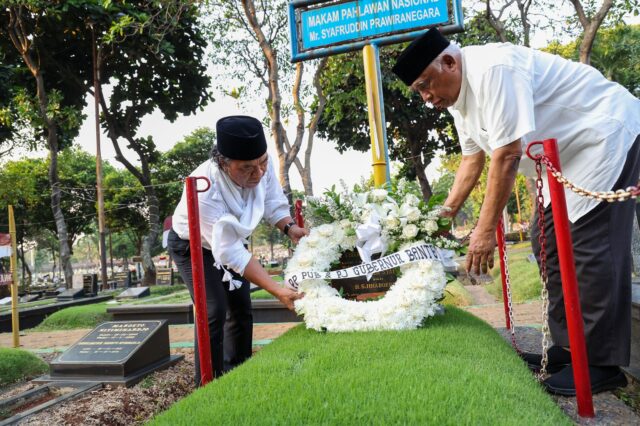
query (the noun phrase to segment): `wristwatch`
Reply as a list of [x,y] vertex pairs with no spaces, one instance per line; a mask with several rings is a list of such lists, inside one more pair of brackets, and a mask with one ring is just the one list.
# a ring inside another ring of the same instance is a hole
[[288,236],[288,232],[292,226],[296,225],[296,222],[294,221],[290,221],[289,223],[285,225],[282,231],[284,234]]

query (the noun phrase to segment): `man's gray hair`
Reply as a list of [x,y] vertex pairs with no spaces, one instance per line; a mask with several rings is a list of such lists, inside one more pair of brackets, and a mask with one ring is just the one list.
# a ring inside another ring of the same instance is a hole
[[227,157],[223,155],[218,151],[217,146],[214,146],[211,151],[210,154],[210,158],[220,169],[224,169],[224,167],[230,164],[232,160]]

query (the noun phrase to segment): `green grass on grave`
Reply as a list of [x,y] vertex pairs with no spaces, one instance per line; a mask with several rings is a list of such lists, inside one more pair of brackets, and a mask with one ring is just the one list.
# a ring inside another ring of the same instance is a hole
[[170,286],[162,285],[163,286],[155,285],[149,287],[150,291],[150,297],[154,297],[167,295],[186,290],[186,285],[182,284]]
[[49,316],[40,324],[36,327],[30,330],[36,332],[58,330],[65,330],[83,328],[93,328],[103,322],[111,320],[111,315],[106,312],[107,306],[106,302],[87,305],[76,306],[63,309],[54,313]]
[[422,329],[401,332],[321,333],[305,329],[302,325],[291,330],[263,349],[242,366],[178,402],[151,422],[155,425],[303,425],[312,424],[335,425],[439,425],[443,424],[530,425],[567,425],[571,423],[549,396],[544,392],[523,363],[501,337],[483,321],[454,307],[447,307],[447,314],[426,320]]
[[440,303],[444,304],[458,306],[458,307],[471,305],[473,299],[469,293],[459,281],[455,280],[448,283],[445,289],[445,299]]
[[[537,263],[531,263],[526,257],[532,253],[530,243],[526,242],[507,246],[508,264],[513,302],[520,303],[539,299],[541,292],[541,285]],[[495,268],[490,272],[494,279],[493,283],[486,286],[487,291],[499,301],[502,301],[502,286],[498,254],[496,249]]]
[[0,387],[19,381],[26,378],[32,378],[48,371],[48,365],[37,356],[25,350],[9,348],[0,348]]

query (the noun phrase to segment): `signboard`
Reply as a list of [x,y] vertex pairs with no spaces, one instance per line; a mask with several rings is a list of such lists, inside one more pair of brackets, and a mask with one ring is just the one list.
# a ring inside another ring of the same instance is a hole
[[460,0],[295,0],[290,2],[289,13],[293,62],[355,50],[373,42],[380,45],[396,43],[412,39],[427,29],[436,26],[445,34],[462,31],[462,13]]
[[[357,300],[363,300],[381,295],[388,290],[397,280],[395,269],[390,269],[385,271],[374,273],[369,280],[364,276],[335,280],[330,281],[331,286],[342,292],[342,296],[346,299]],[[363,262],[356,250],[350,250],[343,253],[340,259],[340,265],[337,269],[343,269],[359,265]],[[373,261],[381,256],[378,254],[372,256]]]

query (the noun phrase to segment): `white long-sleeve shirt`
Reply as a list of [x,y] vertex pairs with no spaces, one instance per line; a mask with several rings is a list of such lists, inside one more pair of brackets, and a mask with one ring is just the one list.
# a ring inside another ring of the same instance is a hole
[[[211,160],[207,160],[194,170],[189,176],[202,176],[210,179],[211,185],[207,191],[198,193],[199,207],[200,230],[203,247],[210,250],[214,247],[214,226],[219,219],[226,215],[233,214],[222,197],[220,185],[216,183],[214,178],[215,168]],[[273,225],[290,215],[289,205],[278,180],[271,159],[269,159],[267,171],[256,188],[246,189],[235,186],[242,194],[243,199],[248,199],[252,191],[256,191],[260,185],[265,193],[263,218]],[[214,254],[216,261],[228,266],[242,275],[251,255],[244,246],[246,242],[239,238],[232,232],[225,232],[222,237],[228,240],[215,245],[224,247],[224,252]],[[186,192],[184,190],[181,199],[174,212],[172,220],[172,227],[181,239],[189,240],[189,234]],[[198,182],[198,188],[204,187],[204,183]]]
[[[584,188],[597,191],[610,191],[619,177],[629,149],[640,132],[640,101],[621,86],[604,78],[595,68],[540,51],[506,43],[462,47],[462,85],[457,102],[450,108],[459,136],[463,155],[475,154],[481,150],[490,155],[496,149],[520,139],[524,150],[529,142],[553,138],[557,140],[563,174],[571,181]],[[570,222],[574,222],[594,208],[598,202],[565,190]],[[535,176],[535,163],[523,153],[519,168],[524,175]],[[549,202],[548,183],[543,173],[545,204]]]

